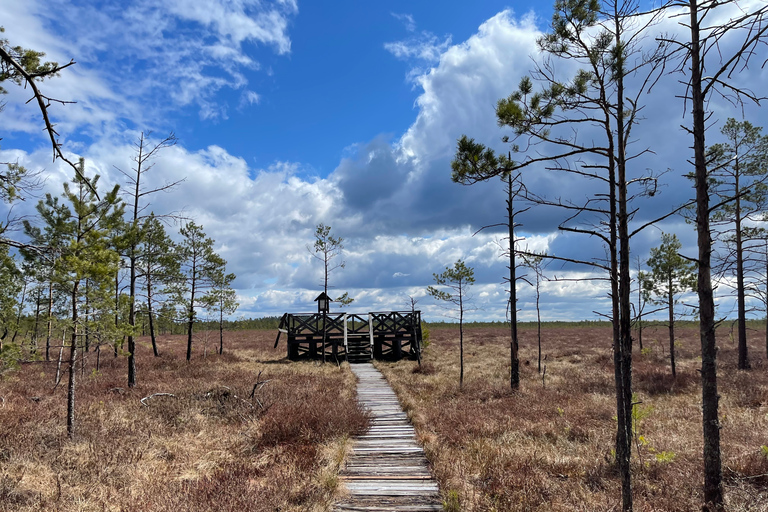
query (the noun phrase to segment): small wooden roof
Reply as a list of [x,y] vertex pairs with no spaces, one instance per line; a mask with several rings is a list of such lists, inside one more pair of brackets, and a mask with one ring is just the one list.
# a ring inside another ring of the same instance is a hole
[[318,301],[322,299],[323,299],[329,302],[333,302],[333,299],[326,294],[325,292],[321,292],[321,293],[318,297],[314,299],[314,301]]

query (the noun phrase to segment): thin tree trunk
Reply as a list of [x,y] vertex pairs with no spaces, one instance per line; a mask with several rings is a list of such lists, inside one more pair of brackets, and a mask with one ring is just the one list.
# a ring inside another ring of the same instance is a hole
[[507,201],[508,221],[508,227],[510,244],[509,255],[509,273],[510,297],[509,301],[511,338],[510,347],[510,363],[511,367],[510,376],[510,381],[511,389],[519,389],[520,385],[519,354],[519,345],[517,319],[516,278],[514,220],[513,197],[513,179],[511,173],[508,178],[508,197]]
[[153,317],[150,286],[148,280],[147,292],[147,296],[148,316],[150,336],[153,350],[154,357],[159,357],[157,346],[154,326]]
[[[619,325],[618,354],[620,385],[618,390],[619,400],[619,408],[622,412],[619,416],[619,440],[621,447],[619,465],[622,477],[622,508],[625,512],[633,510],[633,502],[631,482],[632,398],[632,359],[630,273],[630,241],[628,229],[626,162],[626,136],[624,97],[624,56],[621,49],[617,56],[616,109],[617,123],[616,128],[618,156],[617,160],[618,182],[618,211],[619,267],[618,271],[619,285]],[[616,48],[622,48],[623,42],[621,38],[622,31],[619,13],[615,11],[614,16],[616,40]]]
[[750,368],[748,352],[746,325],[746,314],[743,261],[743,247],[741,221],[741,204],[739,174],[739,162],[737,153],[734,172],[735,176],[735,193],[736,197],[735,204],[736,256],[737,292],[738,324],[738,369],[745,370]]
[[463,338],[463,291],[460,283],[459,294],[460,330],[460,389],[463,389],[464,371],[464,361]]
[[68,384],[67,417],[67,433],[70,438],[74,437],[75,433],[75,387],[77,347],[77,330],[78,314],[77,299],[79,283],[75,280],[72,295],[72,333],[70,343],[70,354]]
[[45,355],[46,361],[50,361],[50,343],[52,332],[52,307],[53,303],[52,294],[53,283],[50,281],[48,292],[47,324],[46,346]]
[[89,346],[90,342],[89,337],[89,332],[87,328],[87,322],[89,315],[89,281],[87,278],[85,281],[85,294],[84,317],[84,322],[86,322],[84,330],[84,351],[87,352],[89,351]]
[[220,304],[220,317],[219,328],[220,338],[219,355],[223,355],[223,304]]
[[140,183],[142,171],[144,144],[144,132],[142,132],[140,138],[138,152],[134,196],[132,227],[134,228],[134,232],[131,237],[129,252],[130,275],[129,280],[129,316],[128,321],[129,325],[128,346],[128,386],[133,388],[136,384],[136,367],[135,356],[136,346],[134,336],[136,319],[135,315],[136,301],[136,251],[137,241],[135,237],[138,230],[138,215],[140,191]]
[[676,379],[675,345],[674,343],[675,339],[674,312],[674,306],[673,283],[672,276],[670,273],[668,281],[668,316],[669,326],[668,324],[669,335],[670,361],[672,374]]
[[[322,354],[322,363],[325,364],[326,360],[326,341],[327,331],[326,327],[327,315],[325,309],[322,316],[323,326],[322,344],[321,342]],[[327,297],[328,281],[328,268],[329,262],[327,252],[324,257],[324,266],[325,270],[324,275],[324,293]],[[327,307],[329,310],[330,305],[328,302]]]
[[[116,330],[117,332],[119,325],[119,268],[115,275],[115,318],[114,318]],[[117,358],[118,356],[118,343],[116,337],[114,344],[114,357]]]
[[27,285],[26,277],[23,280],[23,286],[20,303],[19,304],[19,308],[17,316],[16,326],[11,341],[12,343],[15,342],[20,324],[22,313],[24,307],[26,295]]
[[541,342],[541,326],[540,303],[540,283],[539,281],[540,277],[537,271],[536,282],[536,299],[537,321],[537,329],[538,351],[538,373],[541,373],[541,363],[542,359]]
[[192,271],[192,280],[190,290],[190,304],[188,314],[187,337],[187,348],[186,359],[189,363],[191,359],[193,326],[194,322],[194,305],[196,281],[196,270],[197,262],[193,262]]
[[[136,347],[134,335],[135,323],[135,290],[136,274],[135,269],[136,261],[134,247],[132,247],[130,258],[130,285],[129,308],[129,319],[128,350],[128,386],[133,388],[136,384],[136,370],[135,355]],[[134,224],[137,222],[134,216]]]
[[642,282],[641,284],[640,279],[641,263],[638,257],[638,315],[637,319],[638,337],[639,348],[642,354],[643,346],[642,335],[643,331],[642,316],[643,305],[642,298]]
[[690,47],[691,65],[691,92],[692,98],[696,201],[697,217],[696,215],[698,250],[698,276],[697,291],[699,299],[700,315],[702,406],[704,476],[704,498],[705,508],[712,510],[723,510],[724,497],[720,443],[719,398],[717,387],[717,351],[715,331],[715,309],[711,277],[711,260],[712,244],[709,220],[709,192],[706,157],[704,97],[703,93],[699,18],[698,14],[699,4],[697,0],[690,0],[690,19],[691,41]]
[[66,337],[66,333],[62,338],[62,345],[61,343],[58,359],[57,368],[54,386],[55,388],[60,383],[61,375],[61,367],[62,363],[64,346]]
[[34,323],[33,344],[33,353],[36,354],[38,350],[39,327],[40,311],[40,289],[38,286],[37,291],[36,302],[35,319]]

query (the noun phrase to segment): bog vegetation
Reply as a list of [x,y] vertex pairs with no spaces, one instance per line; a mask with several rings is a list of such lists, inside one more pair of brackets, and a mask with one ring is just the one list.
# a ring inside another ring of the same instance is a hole
[[[425,351],[421,367],[416,362],[377,363],[394,388],[415,425],[441,489],[447,510],[476,511],[615,511],[621,491],[621,478],[614,465],[614,442],[616,420],[611,327],[607,325],[560,326],[546,323],[542,328],[544,359],[542,373],[537,372],[536,324],[523,324],[520,329],[521,388],[514,392],[508,388],[508,364],[500,354],[509,349],[508,327],[465,327],[465,377],[462,390],[459,386],[459,341],[456,326],[430,327],[430,347]],[[677,327],[677,377],[673,377],[668,367],[667,327],[657,324],[646,329],[646,349],[635,353],[633,375],[632,441],[635,511],[689,512],[700,509],[704,497],[700,483],[703,478],[698,346],[698,327],[689,323]],[[764,358],[753,362],[756,372],[738,372],[738,347],[732,326],[719,328],[724,483],[727,511],[768,511],[768,371]],[[761,341],[759,332],[750,329],[750,348],[757,348]]]
[[273,351],[274,331],[239,331],[225,334],[226,350],[222,356],[213,352],[218,345],[218,331],[197,332],[194,343],[201,348],[188,363],[185,358],[186,334],[157,336],[160,357],[153,357],[149,336],[137,337],[137,358],[142,378],[130,389],[125,382],[124,358],[105,353],[97,370],[95,353],[90,350],[78,371],[78,431],[73,441],[68,439],[63,418],[66,413],[66,388],[56,387],[57,361],[26,363],[23,371],[8,373],[0,382],[0,510],[74,510],[212,511],[325,510],[337,492],[336,474],[349,446],[348,439],[366,428],[367,420],[355,401],[355,379],[348,369],[310,363],[287,363],[281,351]]

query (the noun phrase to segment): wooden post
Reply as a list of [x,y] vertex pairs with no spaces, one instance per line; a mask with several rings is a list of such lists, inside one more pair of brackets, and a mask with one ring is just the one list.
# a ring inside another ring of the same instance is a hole
[[345,355],[348,351],[348,343],[347,322],[347,317],[348,319],[347,313],[344,313],[344,319],[343,317],[344,326],[344,331],[343,329],[344,336],[344,341]]
[[375,350],[374,343],[373,326],[372,317],[372,313],[368,313],[369,333],[369,338],[371,353],[371,359],[374,359],[374,348]]
[[392,340],[392,346],[394,359],[399,361],[402,357],[402,353],[401,338],[398,337]]

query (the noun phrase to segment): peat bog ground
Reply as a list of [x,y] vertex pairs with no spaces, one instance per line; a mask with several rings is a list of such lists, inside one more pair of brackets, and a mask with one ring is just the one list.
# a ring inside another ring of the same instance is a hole
[[[126,359],[102,352],[100,369],[95,371],[95,354],[89,354],[77,388],[77,435],[70,441],[66,434],[66,379],[54,391],[55,361],[28,363],[0,379],[0,510],[117,511],[326,511],[339,494],[338,471],[350,446],[349,437],[365,428],[367,419],[355,402],[355,380],[346,365],[287,362],[283,345],[273,350],[274,331],[226,332],[224,356],[212,352],[214,334],[210,334],[208,355],[203,355],[204,332],[196,341],[192,362],[184,361],[185,337],[161,336],[161,357],[154,359],[147,338],[139,338],[137,387],[126,388]],[[466,373],[464,390],[458,388],[458,331],[454,328],[433,328],[422,367],[411,361],[377,363],[394,387],[414,423],[439,484],[446,511],[606,511],[620,508],[620,481],[612,467],[615,403],[609,327],[547,327],[542,334],[545,373],[537,372],[536,332],[528,327],[521,329],[522,389],[513,393],[509,388],[509,337],[505,328],[469,328],[465,340]],[[666,328],[656,327],[644,331],[645,352],[634,351],[634,387],[637,394],[635,448],[633,455],[635,505],[638,511],[691,511],[700,509],[702,473],[698,341],[696,328],[678,328],[678,377],[672,379],[666,354]],[[761,332],[750,332],[751,371],[736,370],[736,346],[727,329],[718,332],[723,461],[729,511],[768,511],[768,407],[768,371]],[[268,381],[250,398],[252,387],[258,381]]]
[[[355,401],[355,379],[346,365],[339,369],[335,364],[291,363],[284,360],[285,346],[273,350],[275,331],[239,331],[225,333],[224,355],[212,353],[215,335],[211,333],[205,358],[203,352],[204,332],[197,337],[192,362],[185,362],[186,336],[160,336],[160,357],[154,358],[147,338],[140,338],[137,351],[138,385],[128,389],[126,360],[103,349],[98,372],[95,368],[96,355],[90,352],[77,382],[76,437],[69,441],[66,430],[66,375],[54,391],[56,361],[27,363],[0,380],[0,510],[37,511],[303,511],[326,510],[337,494],[337,474],[353,435],[365,429],[368,420]],[[250,397],[256,380],[267,381]]]
[[[607,511],[620,509],[620,480],[612,465],[616,407],[610,327],[546,327],[541,334],[546,374],[537,372],[536,330],[527,327],[521,330],[521,389],[514,393],[509,390],[509,334],[502,328],[469,328],[465,333],[465,389],[458,387],[459,357],[457,328],[432,329],[430,345],[420,368],[414,362],[376,363],[392,384],[413,421],[439,483],[447,511]],[[636,396],[636,435],[633,456],[635,511],[690,511],[700,510],[703,482],[698,334],[696,327],[677,328],[677,379],[672,378],[668,360],[666,328],[656,327],[644,331],[644,354],[635,347],[633,379]],[[723,464],[728,511],[768,511],[768,372],[762,332],[750,332],[752,370],[737,371],[736,345],[727,329],[718,332]]]

